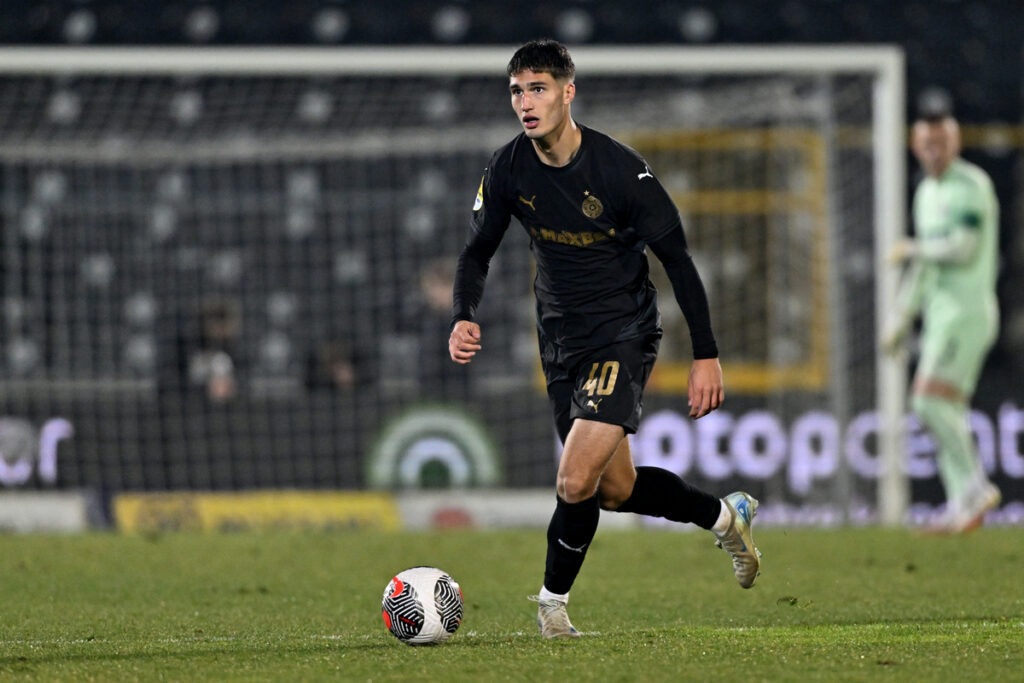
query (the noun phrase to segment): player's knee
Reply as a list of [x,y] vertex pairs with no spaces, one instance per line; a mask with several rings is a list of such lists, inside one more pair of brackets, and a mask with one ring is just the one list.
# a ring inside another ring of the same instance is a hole
[[622,495],[622,492],[616,490],[608,491],[599,488],[598,492],[600,507],[605,510],[613,511],[618,509],[628,498],[628,495]]
[[922,416],[928,412],[929,399],[926,395],[919,393],[913,393],[910,402],[910,407],[913,412],[919,416]]
[[579,502],[587,499],[593,496],[597,487],[595,481],[588,477],[577,474],[560,475],[558,479],[557,489],[558,495],[565,501],[569,503]]
[[945,412],[950,407],[959,407],[959,402],[941,395],[937,395],[924,391],[912,393],[910,404],[910,409],[920,418],[926,422],[930,422],[937,415]]
[[609,510],[617,510],[630,496],[632,492],[632,487],[631,482],[623,482],[607,481],[602,479],[599,486],[598,491],[599,502],[602,509]]

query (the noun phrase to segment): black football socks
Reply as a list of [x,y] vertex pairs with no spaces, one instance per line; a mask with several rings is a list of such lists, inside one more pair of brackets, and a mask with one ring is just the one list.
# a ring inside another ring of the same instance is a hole
[[598,527],[600,511],[597,495],[576,503],[567,503],[559,497],[547,533],[548,540],[544,586],[548,591],[558,594],[567,594],[582,566],[586,553]]
[[641,466],[636,468],[637,476],[631,496],[615,511],[620,512],[629,512],[656,517],[662,517],[675,522],[691,522],[705,529],[711,529],[717,520],[722,508],[721,500],[689,484],[672,472],[656,467]]

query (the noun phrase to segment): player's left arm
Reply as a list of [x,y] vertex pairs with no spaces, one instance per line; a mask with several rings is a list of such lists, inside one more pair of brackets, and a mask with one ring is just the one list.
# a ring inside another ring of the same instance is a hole
[[694,356],[688,380],[688,400],[691,417],[697,419],[718,408],[724,400],[724,384],[717,346],[712,328],[706,291],[688,250],[681,220],[677,209],[665,189],[654,175],[646,161],[635,152],[631,152],[628,159],[615,166],[621,170],[620,187],[627,188],[626,220],[636,231],[662,263],[670,280],[676,300],[686,319],[690,333]]
[[688,251],[682,227],[680,222],[673,230],[648,245],[662,263],[670,280],[676,300],[688,323],[694,355],[688,381],[688,401],[691,417],[697,419],[720,407],[724,399],[724,381],[718,357],[718,351],[711,324],[709,307],[705,289],[698,272]]

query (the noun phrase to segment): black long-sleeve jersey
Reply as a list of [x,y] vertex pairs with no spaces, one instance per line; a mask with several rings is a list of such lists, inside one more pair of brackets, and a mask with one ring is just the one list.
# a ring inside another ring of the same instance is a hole
[[474,206],[469,238],[459,260],[454,289],[453,321],[473,319],[482,294],[489,263],[514,215],[529,234],[538,270],[534,282],[539,330],[548,340],[566,348],[596,347],[640,337],[660,330],[655,288],[650,281],[645,245],[649,245],[665,266],[676,297],[689,326],[695,358],[712,358],[718,356],[705,291],[688,251],[678,210],[641,155],[631,148],[598,131],[581,126],[582,141],[576,156],[564,167],[552,167],[541,162],[526,135],[522,133],[494,154],[482,178]]

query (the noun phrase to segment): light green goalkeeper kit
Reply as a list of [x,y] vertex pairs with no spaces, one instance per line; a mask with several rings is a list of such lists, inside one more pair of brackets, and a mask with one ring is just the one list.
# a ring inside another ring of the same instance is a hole
[[913,210],[918,248],[904,309],[909,316],[920,312],[923,318],[922,348],[918,376],[943,380],[957,387],[968,398],[973,393],[985,356],[995,339],[998,329],[998,308],[995,290],[998,261],[998,205],[991,180],[979,167],[956,158],[939,178],[928,177],[920,183],[914,197]]
[[916,233],[916,251],[900,300],[905,326],[919,312],[923,320],[918,378],[938,380],[958,388],[964,401],[947,400],[933,395],[915,393],[912,406],[933,433],[939,445],[938,464],[948,498],[956,505],[976,495],[994,495],[976,456],[967,421],[967,406],[976,386],[983,362],[997,335],[999,318],[995,287],[998,263],[998,204],[991,180],[980,168],[957,157],[939,177],[925,177],[915,192],[913,210]]

